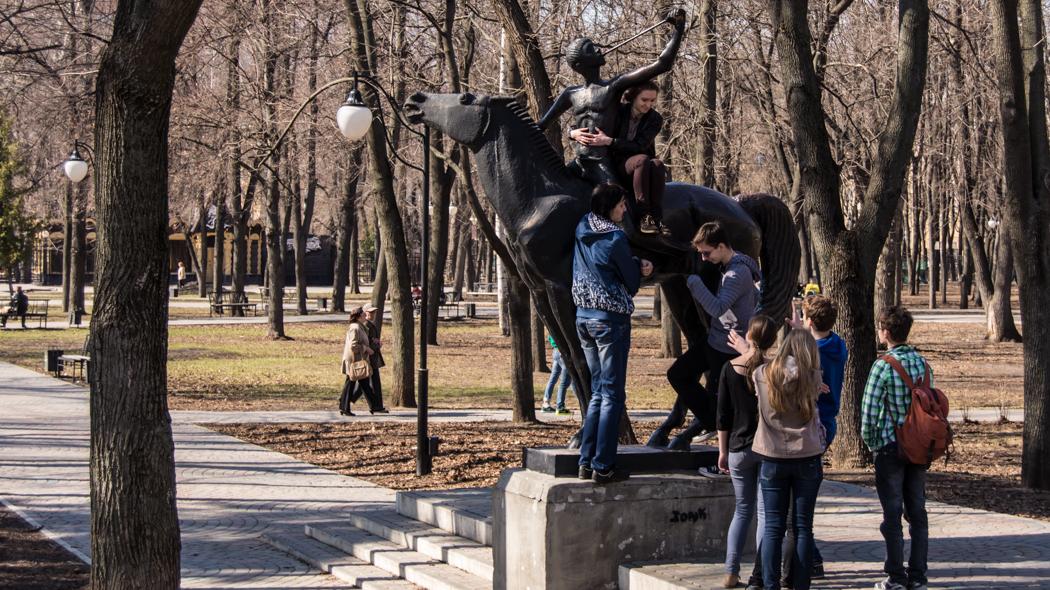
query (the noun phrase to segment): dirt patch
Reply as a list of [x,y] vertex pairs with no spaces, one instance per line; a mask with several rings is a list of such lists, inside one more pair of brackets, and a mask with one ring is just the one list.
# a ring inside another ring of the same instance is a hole
[[[426,477],[415,478],[415,426],[411,424],[356,423],[305,424],[211,425],[210,428],[289,455],[306,462],[395,489],[443,489],[494,485],[502,469],[520,466],[522,447],[563,446],[579,424],[520,425],[502,422],[432,423],[429,432],[441,438],[441,452],[434,460],[434,472]],[[1050,493],[1028,490],[1020,486],[1020,462],[1022,425],[1014,423],[999,424],[956,424],[955,453],[946,467],[942,461],[932,467],[927,488],[928,497],[936,501],[1050,521]],[[873,471],[848,471],[830,469],[826,477],[874,487]],[[634,423],[638,437],[644,441],[656,426],[656,422]]]
[[64,590],[85,589],[90,587],[90,571],[88,566],[49,539],[15,513],[0,504],[0,589],[37,590]]

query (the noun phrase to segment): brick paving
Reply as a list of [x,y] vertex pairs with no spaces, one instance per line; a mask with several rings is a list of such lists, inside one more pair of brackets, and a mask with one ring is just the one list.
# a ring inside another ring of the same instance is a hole
[[[347,587],[333,578],[312,573],[304,564],[264,544],[258,536],[297,527],[312,520],[339,520],[347,511],[393,502],[394,492],[359,479],[336,474],[195,425],[184,417],[174,419],[179,507],[183,545],[183,586],[189,588],[314,588]],[[5,363],[0,363],[0,500],[42,527],[44,532],[86,560],[90,553],[88,499],[88,410],[86,389]],[[1050,523],[931,502],[931,588],[1050,588]],[[816,533],[827,564],[828,578],[816,584],[816,588],[870,588],[880,577],[883,548],[877,525],[881,517],[873,491],[847,484],[826,481],[818,505]]]

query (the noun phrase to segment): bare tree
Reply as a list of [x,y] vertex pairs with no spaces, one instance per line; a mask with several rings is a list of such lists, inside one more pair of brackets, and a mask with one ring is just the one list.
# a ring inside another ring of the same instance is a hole
[[175,58],[201,4],[200,0],[175,0],[145,5],[122,0],[117,3],[112,36],[102,58],[96,82],[95,148],[98,231],[95,306],[90,335],[91,367],[91,583],[95,589],[180,588],[180,538],[176,507],[174,453],[167,402],[168,154],[168,119],[175,77]]

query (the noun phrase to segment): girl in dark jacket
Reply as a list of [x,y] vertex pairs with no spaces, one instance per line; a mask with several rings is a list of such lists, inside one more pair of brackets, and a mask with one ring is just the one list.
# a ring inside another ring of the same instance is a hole
[[632,180],[640,218],[639,229],[644,233],[668,233],[662,224],[662,202],[666,179],[664,163],[655,157],[655,140],[662,128],[663,118],[653,107],[658,97],[659,87],[650,81],[628,89],[624,94],[619,119],[619,128],[610,148],[617,172]]

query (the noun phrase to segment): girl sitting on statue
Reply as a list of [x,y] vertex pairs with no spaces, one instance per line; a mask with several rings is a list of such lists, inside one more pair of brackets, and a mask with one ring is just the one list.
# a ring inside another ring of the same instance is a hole
[[625,184],[634,187],[635,205],[632,211],[641,232],[650,234],[670,232],[662,225],[662,201],[666,180],[665,168],[662,161],[655,157],[655,140],[663,127],[663,117],[653,107],[658,96],[659,86],[650,80],[626,89],[619,107],[617,132],[610,137],[597,128],[593,134],[584,129],[574,129],[569,133],[572,139],[586,146],[608,146],[616,173],[625,180]]

